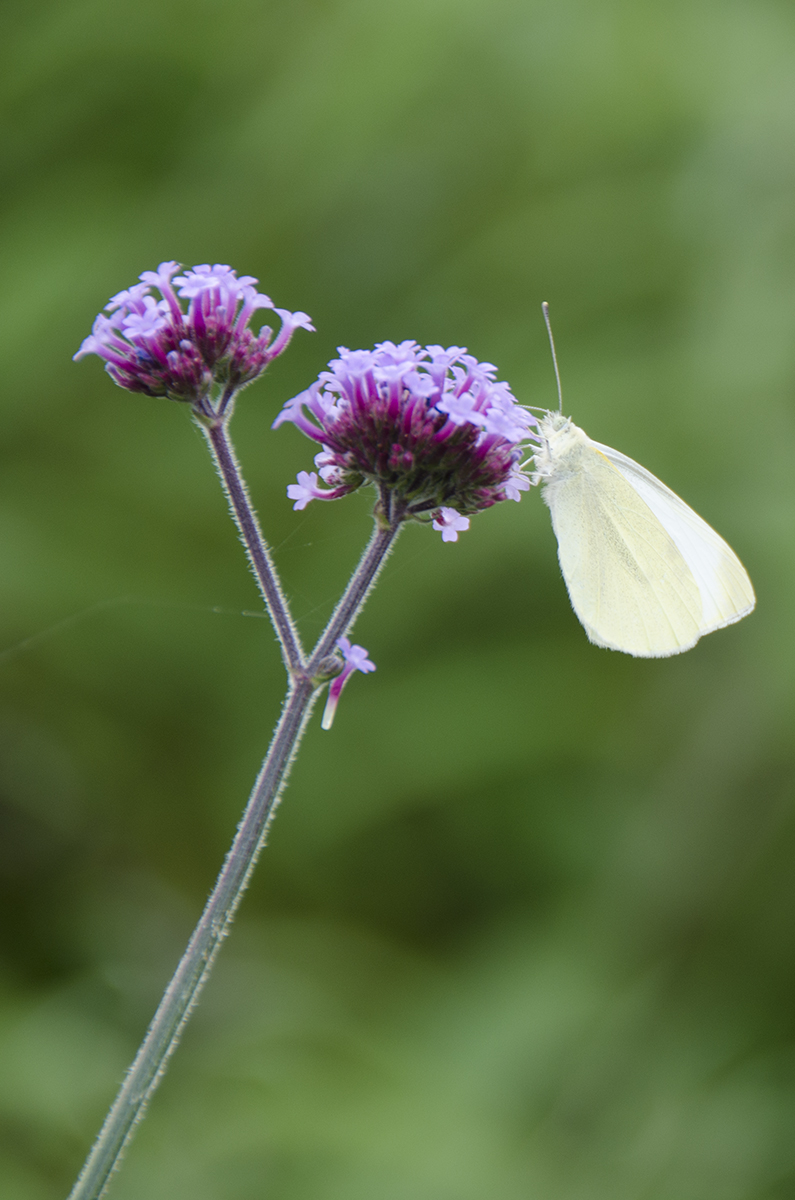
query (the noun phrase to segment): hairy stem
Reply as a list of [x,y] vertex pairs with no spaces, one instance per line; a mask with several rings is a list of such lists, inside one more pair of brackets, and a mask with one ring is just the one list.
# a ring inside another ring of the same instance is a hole
[[[111,1177],[165,1071],[169,1059],[212,968],[217,951],[230,926],[258,856],[318,691],[311,679],[319,661],[333,651],[337,638],[351,629],[400,530],[400,516],[392,513],[390,496],[382,498],[381,514],[370,542],[306,667],[294,671],[283,709],[269,749],[222,870],[184,954],[166,990],[147,1033],[68,1200],[98,1200],[105,1192]],[[222,463],[226,461],[211,442],[240,528],[244,528]],[[269,572],[290,631],[293,627],[272,564],[268,561]],[[245,504],[241,510],[253,516],[236,466],[230,478],[238,483]],[[217,439],[222,452],[229,447],[226,438]],[[265,548],[260,536],[254,544]]]
[[176,971],[165,992],[148,1031],[68,1200],[97,1200],[105,1192],[109,1179],[145,1110],[211,970],[219,946],[226,934],[267,834],[267,830],[312,706],[315,690],[310,682],[302,679],[289,692],[270,747],[220,875]]
[[387,493],[381,503],[386,512],[382,522],[377,520],[371,539],[332,616],[311,654],[307,668],[310,677],[314,674],[318,663],[335,649],[337,639],[349,631],[362,608],[394,544],[401,527],[402,514],[392,512],[392,497]]
[[207,439],[234,517],[282,649],[283,658],[289,673],[293,675],[303,673],[304,659],[299,637],[288,608],[275,567],[252,505],[229,437],[227,420],[202,422],[198,422]]

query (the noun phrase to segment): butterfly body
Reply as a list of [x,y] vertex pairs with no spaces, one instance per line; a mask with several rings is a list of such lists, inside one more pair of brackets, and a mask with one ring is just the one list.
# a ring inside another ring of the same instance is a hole
[[547,413],[540,422],[541,445],[534,455],[537,481],[542,482],[559,548],[559,562],[574,610],[592,643],[641,657],[665,657],[688,650],[705,634],[734,622],[751,612],[756,602],[750,580],[738,558],[724,540],[676,495],[642,466],[611,448],[591,440],[578,426],[558,413]]

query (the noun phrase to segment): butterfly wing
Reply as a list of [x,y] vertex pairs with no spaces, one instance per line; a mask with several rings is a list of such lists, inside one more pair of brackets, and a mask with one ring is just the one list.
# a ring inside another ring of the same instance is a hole
[[752,611],[755,605],[755,595],[748,575],[737,557],[725,541],[699,516],[673,492],[647,470],[626,456],[608,447],[592,442],[592,446],[603,454],[612,466],[624,477],[646,504],[677,546],[699,588],[702,606],[699,636],[737,621]]
[[701,592],[696,579],[675,540],[630,479],[608,457],[605,451],[572,426],[579,436],[557,459],[554,452],[544,494],[558,542],[560,563],[573,608],[593,643],[641,657],[661,657],[679,653],[692,647],[704,631]]

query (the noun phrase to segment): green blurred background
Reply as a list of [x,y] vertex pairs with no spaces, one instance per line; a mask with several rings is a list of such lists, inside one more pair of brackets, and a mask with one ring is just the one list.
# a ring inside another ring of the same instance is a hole
[[368,494],[294,514],[284,490],[314,451],[294,428],[268,429],[282,402],[314,379],[338,344],[367,347],[384,338],[460,344],[497,365],[523,402],[554,405],[554,382],[539,305],[551,302],[568,411],[591,435],[642,461],[714,524],[743,558],[758,589],[758,612],[677,659],[644,662],[590,647],[567,602],[547,513],[537,492],[482,514],[455,546],[418,527],[405,532],[356,631],[379,670],[351,681],[330,735],[314,721],[231,940],[111,1194],[117,1200],[772,1200],[795,1196],[795,623],[795,421],[795,8],[782,0],[192,0],[6,0],[2,7],[0,321],[4,369],[0,517],[0,1194],[16,1200],[62,1200],[70,1186],[216,875],[278,712],[284,681],[279,657],[258,599],[201,438],[182,407],[116,389],[95,359],[69,362],[105,299],[163,260],[226,262],[257,277],[279,306],[307,309],[316,323],[241,401],[233,434],[305,639],[317,635],[370,530]]

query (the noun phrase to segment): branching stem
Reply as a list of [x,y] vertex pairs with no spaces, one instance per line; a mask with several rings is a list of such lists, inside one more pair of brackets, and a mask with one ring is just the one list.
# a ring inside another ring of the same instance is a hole
[[174,975],[165,992],[148,1031],[68,1200],[100,1200],[156,1089],[213,966],[218,949],[229,928],[259,854],[319,689],[312,681],[317,663],[335,649],[336,639],[351,629],[401,528],[402,513],[394,511],[392,497],[382,495],[375,532],[330,621],[306,664],[280,584],[249,499],[224,427],[204,426],[231,506],[271,614],[291,676],[283,709],[267,754],[219,877]]

